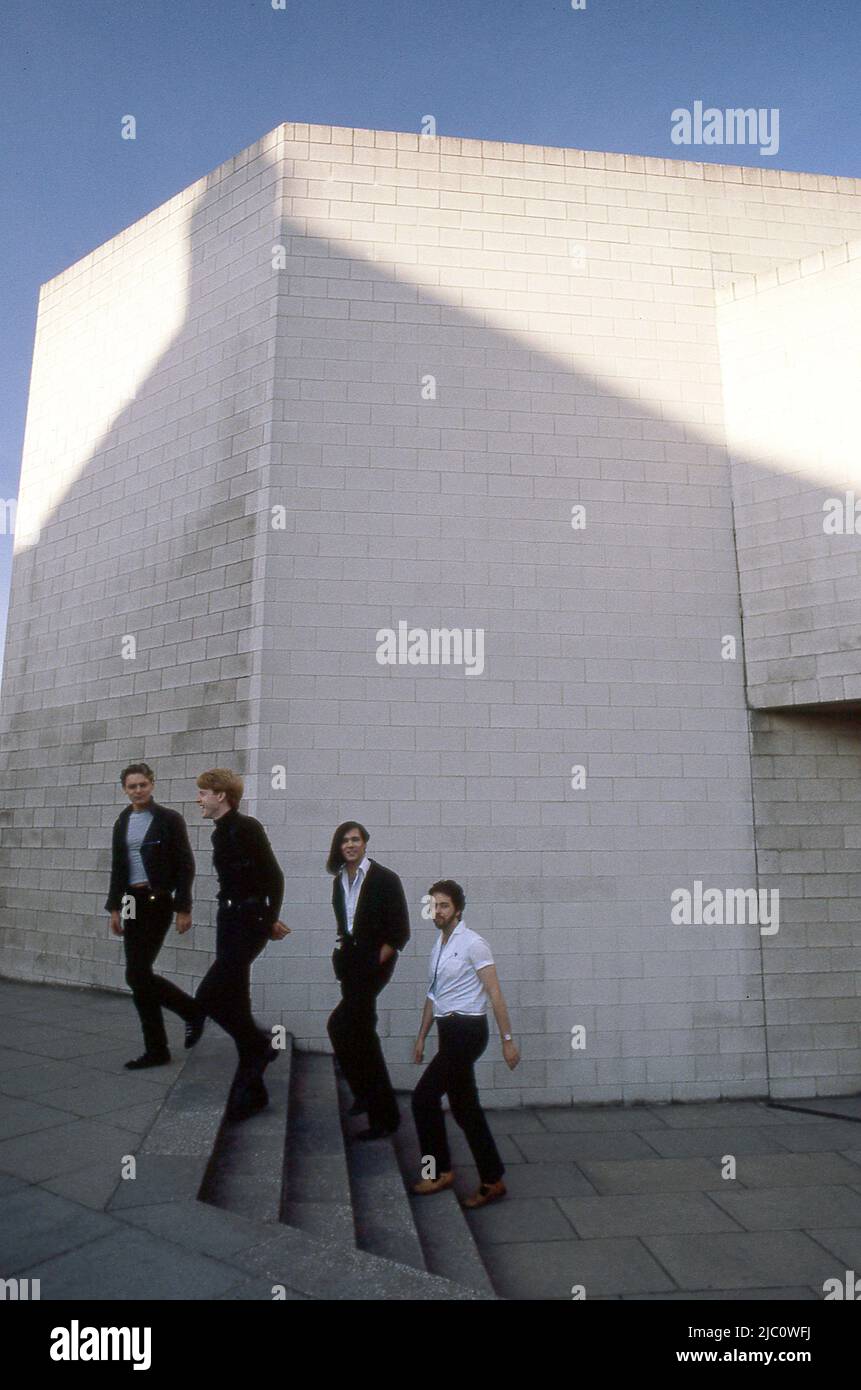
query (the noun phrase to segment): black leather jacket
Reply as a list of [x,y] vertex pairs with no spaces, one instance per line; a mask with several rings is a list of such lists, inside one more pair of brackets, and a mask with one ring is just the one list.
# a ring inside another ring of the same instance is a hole
[[[148,880],[154,892],[173,892],[175,912],[191,911],[191,888],[195,873],[195,863],[184,818],[177,812],[151,801],[146,808],[154,816],[140,849]],[[129,870],[126,840],[126,828],[132,809],[130,804],[119,816],[113,827],[111,877],[105,908],[109,911],[119,910],[129,886]]]

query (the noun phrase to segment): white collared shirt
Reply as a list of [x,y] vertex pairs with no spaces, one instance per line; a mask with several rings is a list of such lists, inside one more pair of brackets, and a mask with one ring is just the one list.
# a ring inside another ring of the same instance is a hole
[[344,898],[347,932],[352,935],[354,918],[359,895],[363,882],[372,863],[366,855],[360,863],[351,884],[346,864],[342,865],[340,872],[340,879]]
[[479,934],[467,928],[462,919],[444,944],[441,930],[431,953],[429,975],[430,985],[427,996],[433,1003],[434,1018],[455,1012],[480,1016],[487,1011],[488,996],[477,971],[494,963],[490,946]]

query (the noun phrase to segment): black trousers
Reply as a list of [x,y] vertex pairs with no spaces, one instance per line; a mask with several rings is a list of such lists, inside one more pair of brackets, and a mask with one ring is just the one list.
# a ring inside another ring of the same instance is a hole
[[149,889],[129,888],[128,892],[135,902],[135,918],[123,921],[123,938],[126,966],[126,981],[131,990],[141,1023],[146,1052],[158,1053],[167,1049],[168,1042],[161,1008],[167,1008],[188,1022],[195,1016],[194,1000],[176,985],[154,973],[153,966],[171,923],[174,909],[172,897],[168,894],[152,894]]
[[195,1001],[198,1010],[215,1020],[234,1040],[239,1056],[240,1069],[254,1068],[272,1037],[257,1026],[252,1015],[250,993],[251,965],[269,941],[269,919],[258,904],[239,904],[219,904],[216,918],[216,959],[196,990]]
[[486,1049],[489,1033],[487,1015],[470,1016],[454,1014],[437,1020],[439,1045],[437,1053],[420,1078],[412,1097],[412,1108],[422,1156],[432,1156],[436,1164],[435,1176],[450,1171],[452,1167],[441,1100],[444,1093],[448,1095],[453,1117],[464,1132],[483,1184],[497,1182],[505,1170],[480,1103],[474,1072],[474,1063]]
[[338,1064],[356,1099],[366,1102],[369,1126],[393,1129],[399,1125],[399,1110],[376,1028],[377,1022],[376,999],[391,977],[398,957],[394,956],[382,966],[369,970],[366,963],[357,963],[347,970],[341,982],[342,999],[328,1019],[327,1029]]

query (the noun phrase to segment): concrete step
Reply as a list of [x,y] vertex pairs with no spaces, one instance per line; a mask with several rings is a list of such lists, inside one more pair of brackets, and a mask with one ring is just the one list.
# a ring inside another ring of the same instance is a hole
[[[274,1285],[285,1287],[288,1298],[393,1301],[446,1301],[483,1300],[493,1296],[356,1248],[354,1241],[321,1239],[277,1221],[263,1222],[201,1201],[199,1195],[217,1180],[217,1143],[236,1062],[234,1044],[216,1027],[208,1026],[201,1043],[185,1056],[180,1074],[165,1098],[147,1136],[138,1149],[135,1181],[120,1181],[106,1208],[112,1217],[127,1224],[130,1231],[151,1231],[166,1243],[168,1260],[200,1261],[203,1274],[211,1273],[214,1265],[234,1271],[235,1280],[220,1299],[257,1299],[271,1303]],[[328,1092],[328,1103],[341,1146],[342,1194],[349,1211],[349,1189],[331,1057],[312,1058],[309,1072],[322,1063],[321,1087],[307,1074],[289,1090],[319,1100]],[[294,1155],[294,1181],[300,1179],[304,1157],[313,1192],[313,1170],[337,1155],[324,1154],[315,1161],[313,1148],[304,1155]],[[285,1062],[280,1058],[266,1071],[270,1095],[279,1088],[274,1077]],[[115,1274],[108,1263],[105,1275],[105,1299],[115,1291]],[[293,1075],[304,1055],[293,1051]],[[311,1134],[307,1123],[302,1127],[306,1141]],[[254,1117],[244,1124],[252,1127],[260,1117]],[[331,1141],[332,1124],[325,1131]]]
[[[423,1253],[425,1268],[431,1273],[478,1293],[494,1296],[495,1291],[455,1192],[451,1187],[440,1193],[424,1197],[409,1195],[408,1200]],[[392,1142],[407,1187],[421,1176],[421,1153],[409,1110],[409,1099],[399,1097],[403,1119]],[[454,1123],[447,1115],[447,1124]]]
[[[355,1141],[354,1136],[367,1127],[367,1115],[351,1118],[347,1113],[352,1101],[352,1094],[344,1079],[336,1076],[342,1126],[345,1134],[357,1246],[361,1249],[423,1271],[427,1268],[403,1180],[401,1169],[391,1139],[369,1142]],[[405,1116],[404,1123],[411,1123]]]
[[356,1239],[351,1192],[332,1055],[297,1051],[293,1057],[289,1106],[290,1117],[284,1160],[281,1221],[321,1240],[355,1247]]
[[[238,1124],[222,1120],[200,1199],[233,1213],[266,1223],[279,1222],[281,1214],[283,1174],[288,1121],[288,1102],[293,1053],[293,1038],[287,1034],[285,1051],[266,1068],[265,1080],[269,1096],[269,1105],[265,1110]],[[224,1038],[228,1053],[229,1070],[225,1068],[224,1081],[228,1084],[236,1066],[236,1052],[231,1040]],[[223,1091],[226,1103],[229,1091]]]

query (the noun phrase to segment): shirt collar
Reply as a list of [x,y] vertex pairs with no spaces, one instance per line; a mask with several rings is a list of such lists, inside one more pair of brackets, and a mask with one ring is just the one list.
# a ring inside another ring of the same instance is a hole
[[[365,855],[359,865],[356,878],[360,872],[364,879],[371,865],[370,859]],[[342,882],[348,883],[347,864],[342,864],[340,873],[341,873]]]
[[[458,934],[466,930],[463,919],[462,917],[452,932],[449,938],[449,942]],[[441,951],[443,939],[442,931],[440,930],[438,934],[438,940],[437,944]]]
[[217,833],[220,828],[226,828],[236,820],[239,814],[238,807],[231,807],[224,815],[218,818],[215,822],[213,830],[213,834]]

